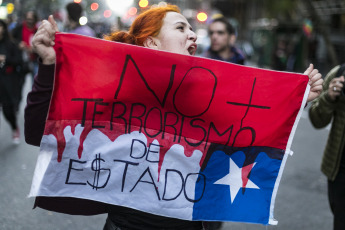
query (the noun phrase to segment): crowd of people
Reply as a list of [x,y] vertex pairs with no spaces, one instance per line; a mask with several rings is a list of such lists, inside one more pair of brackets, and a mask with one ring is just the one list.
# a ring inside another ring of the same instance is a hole
[[[1,107],[5,119],[9,124],[12,130],[12,141],[15,145],[20,143],[20,131],[17,118],[20,105],[25,78],[29,73],[32,81],[38,70],[38,57],[32,47],[32,39],[37,30],[40,23],[38,16],[35,11],[30,10],[25,13],[24,20],[20,23],[13,21],[11,15],[8,20],[9,21],[0,20],[0,100],[0,109]],[[86,25],[80,25],[79,20],[83,13],[83,9],[81,5],[76,3],[70,3],[66,5],[67,17],[64,30],[67,32],[85,35],[95,37],[95,31]]]
[[[0,19],[0,102],[5,119],[11,126],[13,143],[18,144],[20,140],[20,132],[17,120],[18,111],[22,96],[22,89],[26,75],[30,73],[34,78],[32,91],[28,95],[25,117],[25,131],[26,139],[29,144],[39,146],[42,136],[53,86],[55,59],[55,52],[53,48],[55,33],[59,31],[57,24],[52,16],[40,23],[34,11],[28,11],[23,22],[11,27],[4,21]],[[344,207],[345,199],[345,156],[345,137],[345,97],[343,88],[345,67],[337,66],[327,75],[322,89],[322,80],[320,74],[310,66],[304,74],[309,74],[311,90],[307,101],[316,100],[312,103],[310,111],[310,119],[315,127],[322,128],[333,120],[333,124],[325,151],[322,166],[322,170],[328,178],[329,199],[331,208],[334,215],[334,230],[345,229],[345,211]],[[181,54],[190,55],[189,48],[191,43],[195,43],[197,37],[186,18],[181,13],[177,6],[170,5],[163,7],[153,8],[139,15],[133,23],[128,32],[114,32],[105,37],[107,40],[126,43]],[[107,205],[108,216],[104,229],[137,229],[139,225],[141,229],[220,229],[221,223],[211,223],[193,222],[158,216],[119,206]],[[246,58],[242,51],[236,47],[236,31],[226,18],[220,17],[213,20],[208,26],[210,47],[202,56],[209,58],[244,65]],[[80,25],[79,19],[83,13],[81,5],[77,3],[70,3],[65,7],[68,14],[64,31],[95,37],[95,33],[88,25]],[[48,197],[38,197],[36,202],[52,202]],[[173,22],[180,26],[177,29]],[[156,21],[158,26],[152,25]]]
[[25,15],[25,19],[14,27],[10,27],[5,20],[0,20],[0,103],[5,119],[9,123],[12,130],[12,140],[14,144],[19,144],[20,140],[20,132],[17,119],[17,115],[22,97],[22,90],[24,83],[26,74],[30,73],[33,77],[37,68],[37,55],[33,52],[31,44],[32,39],[37,30],[36,24],[38,20],[37,16],[34,11],[28,11]]

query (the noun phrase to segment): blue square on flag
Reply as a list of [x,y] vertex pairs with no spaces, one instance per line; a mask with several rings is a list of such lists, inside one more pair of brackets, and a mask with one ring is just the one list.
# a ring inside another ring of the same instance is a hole
[[[215,151],[209,160],[205,169],[202,173],[206,178],[206,186],[201,183],[196,183],[196,193],[195,197],[202,197],[202,199],[194,204],[193,217],[194,220],[207,219],[211,217],[214,220],[229,220],[241,222],[247,222],[268,224],[274,186],[278,175],[282,160],[282,151],[277,149],[257,147],[252,147],[226,154],[224,151]],[[247,163],[245,159],[251,159],[248,155],[256,152],[257,157]]]

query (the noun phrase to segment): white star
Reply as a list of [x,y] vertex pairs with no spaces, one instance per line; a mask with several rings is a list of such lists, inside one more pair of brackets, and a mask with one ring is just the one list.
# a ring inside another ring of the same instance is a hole
[[[230,162],[229,173],[222,178],[215,182],[214,184],[219,184],[228,185],[230,188],[230,194],[231,202],[232,204],[240,188],[244,187],[245,188],[261,189],[256,185],[252,182],[252,181],[248,179],[247,183],[244,183],[244,181],[242,181],[242,178],[243,168],[239,168],[234,161],[230,158]],[[254,163],[253,168],[255,164],[256,163]],[[246,177],[247,179],[247,174]]]

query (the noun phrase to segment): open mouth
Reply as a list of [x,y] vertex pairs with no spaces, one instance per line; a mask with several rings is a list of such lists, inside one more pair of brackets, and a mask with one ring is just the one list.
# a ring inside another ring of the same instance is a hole
[[188,51],[190,55],[195,55],[197,48],[197,46],[194,42],[190,47],[189,45]]

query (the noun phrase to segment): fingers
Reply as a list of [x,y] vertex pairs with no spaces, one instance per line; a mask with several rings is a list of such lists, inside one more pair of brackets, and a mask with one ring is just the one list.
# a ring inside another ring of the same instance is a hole
[[56,43],[54,43],[55,37],[55,32],[56,32],[52,23],[46,20],[43,20],[36,33],[33,42],[35,41],[39,43],[42,43],[47,46],[52,46]]
[[331,80],[333,81],[330,82],[329,88],[333,90],[335,92],[341,91],[344,85],[344,78],[343,76],[339,78],[335,78]]
[[309,76],[309,75],[312,71],[314,68],[313,64],[310,64],[309,66],[304,73],[304,74]]
[[58,26],[55,20],[54,19],[53,15],[51,15],[48,17],[48,21],[52,24],[53,29],[55,32],[59,32]]
[[321,89],[322,91],[322,86],[324,81],[323,81],[322,77],[321,79],[319,79],[314,82],[310,85],[311,87],[312,88],[317,87]]
[[57,28],[56,23],[53,17],[51,15],[47,20],[43,20],[37,31],[34,36],[32,41],[32,45],[33,49],[42,59],[43,64],[54,64],[55,62],[56,56],[55,51],[53,47],[55,44],[54,39],[55,41],[55,33],[57,32]]
[[335,98],[339,96],[340,96],[342,89],[343,91],[344,83],[344,76],[340,76],[342,77],[332,79],[329,85],[328,92],[329,97],[333,100],[337,99]]
[[317,82],[321,79],[323,83],[322,76],[317,69],[315,69],[308,75],[309,77],[309,81],[311,86]]
[[322,86],[323,82],[322,76],[317,69],[313,69],[313,67],[311,63],[312,68],[309,68],[305,71],[310,73],[308,74],[309,80],[309,85],[311,86],[311,90],[315,91],[322,90]]

